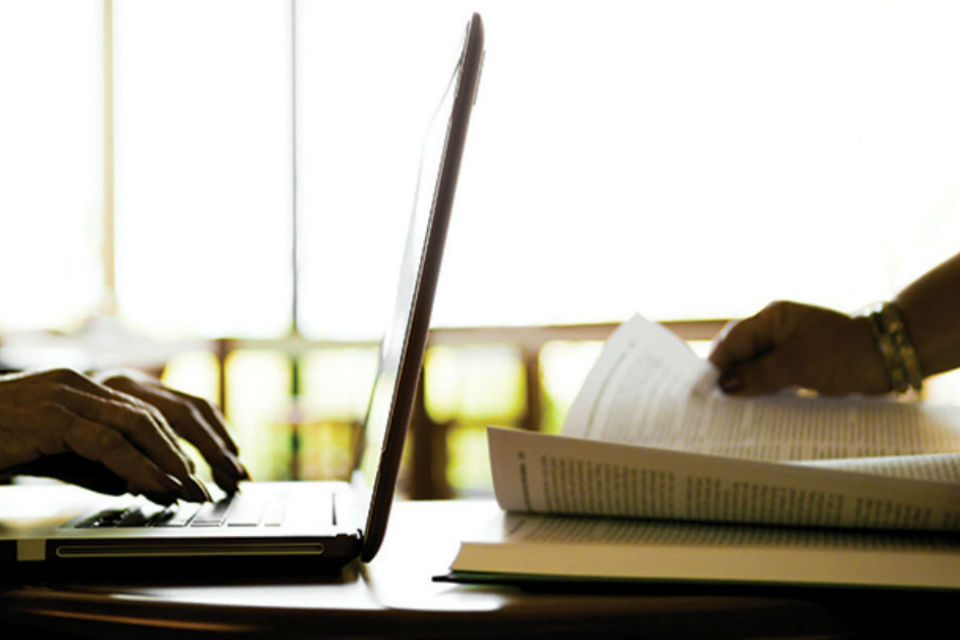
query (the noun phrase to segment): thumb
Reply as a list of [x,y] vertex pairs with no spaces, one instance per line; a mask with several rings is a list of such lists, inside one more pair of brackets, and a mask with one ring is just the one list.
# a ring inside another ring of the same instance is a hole
[[42,457],[28,463],[7,470],[17,474],[52,478],[78,485],[98,492],[113,495],[121,495],[127,491],[127,481],[114,473],[101,463],[87,459],[73,453],[61,453]]
[[795,378],[795,372],[783,354],[783,350],[773,350],[757,357],[740,363],[723,373],[718,383],[724,392],[731,395],[761,395],[773,393],[783,388],[796,386],[799,382]]

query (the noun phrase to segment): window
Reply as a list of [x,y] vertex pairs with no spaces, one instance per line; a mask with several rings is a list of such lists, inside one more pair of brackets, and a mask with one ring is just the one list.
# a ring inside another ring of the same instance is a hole
[[114,2],[116,137],[117,295],[119,315],[136,330],[156,335],[269,337],[284,335],[291,319],[289,249],[292,172],[290,86],[290,6],[281,2],[214,0],[169,2],[136,0]]
[[[792,298],[849,310],[893,294],[911,279],[960,249],[960,93],[954,90],[960,46],[955,30],[960,8],[952,2],[783,2],[683,0],[678,2],[503,0],[330,1],[220,0],[7,0],[0,7],[0,237],[8,269],[0,281],[0,332],[77,328],[93,314],[113,311],[128,331],[155,339],[283,339],[292,325],[292,211],[299,213],[299,331],[314,340],[370,340],[380,335],[417,176],[420,137],[448,77],[467,13],[478,10],[488,26],[485,69],[465,157],[435,313],[438,326],[469,326],[620,321],[637,310],[654,319],[737,317],[754,311],[773,298]],[[257,389],[252,371],[272,376],[263,406],[239,409],[251,426],[284,412],[286,355],[257,352],[237,355],[238,386]],[[217,385],[190,372],[191,367],[211,371],[210,359],[196,354],[182,358],[173,377],[207,393]],[[336,423],[349,423],[348,412],[320,392],[306,403]],[[432,361],[440,368],[489,356],[436,352]],[[303,370],[308,380],[327,380],[323,353]],[[553,425],[563,413],[564,391],[542,408]],[[442,418],[459,402],[437,391],[432,405]],[[570,387],[561,374],[544,372],[545,391]],[[569,349],[578,373],[591,347]],[[545,356],[553,372],[567,347],[556,346]],[[505,363],[503,380],[517,378],[516,364]],[[471,417],[501,409],[470,407]]]
[[42,327],[75,325],[96,310],[101,300],[102,262],[100,229],[103,206],[103,104],[102,13],[97,2],[46,1],[40,2],[13,1],[0,3],[0,150],[0,244],[5,266],[0,282],[0,331],[37,329]]
[[2,211],[7,256],[33,266],[29,278],[5,278],[2,328],[68,327],[99,307],[102,275],[104,7],[112,10],[112,68],[118,314],[133,328],[147,334],[277,336],[286,330],[290,309],[289,221],[293,198],[292,39],[296,33],[298,193],[302,223],[302,328],[316,337],[378,334],[378,301],[388,295],[401,232],[413,193],[420,134],[443,85],[466,13],[476,7],[488,25],[486,69],[463,172],[436,319],[445,326],[618,320],[636,309],[656,318],[739,316],[774,298],[791,297],[848,309],[884,296],[956,250],[960,95],[951,89],[960,43],[950,29],[959,10],[951,3],[915,3],[604,2],[350,2],[61,2],[4,2],[3,79]]

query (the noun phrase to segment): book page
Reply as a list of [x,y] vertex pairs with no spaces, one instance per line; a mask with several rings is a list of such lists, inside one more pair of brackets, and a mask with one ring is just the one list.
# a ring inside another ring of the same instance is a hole
[[[809,526],[941,530],[960,530],[960,488],[954,482],[898,478],[820,466],[741,460],[704,454],[503,429],[487,428],[496,499],[504,511]],[[958,459],[936,461],[941,465],[952,466],[950,478],[959,475]]]
[[538,579],[545,577],[642,580],[750,582],[953,588],[960,588],[960,543],[955,535],[912,534],[815,529],[696,524],[600,518],[583,518],[509,513],[502,515],[463,545],[451,568],[455,573],[497,574]]
[[805,460],[960,452],[960,409],[878,399],[848,399],[804,398],[793,395],[756,398],[729,398],[715,388],[716,371],[708,362],[697,357],[677,336],[660,326],[636,315],[611,335],[570,410],[563,431],[568,436],[669,448],[758,460]]
[[853,471],[893,477],[956,483],[960,491],[960,453],[901,456],[890,456],[870,458],[848,458],[842,459],[790,462],[785,464],[793,464],[811,468],[828,468]]
[[592,368],[568,414],[563,433],[570,436],[625,442],[641,439],[652,442],[672,439],[678,423],[682,421],[685,407],[698,390],[703,396],[716,380],[717,374],[712,365],[696,356],[685,343],[661,325],[649,321],[637,315],[614,331],[605,343],[598,360]]

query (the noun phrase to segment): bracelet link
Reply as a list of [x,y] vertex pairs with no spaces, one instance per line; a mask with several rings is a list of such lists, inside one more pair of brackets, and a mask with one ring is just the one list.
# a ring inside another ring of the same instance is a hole
[[891,382],[892,389],[898,393],[903,393],[911,388],[918,393],[922,391],[923,376],[915,347],[910,337],[901,312],[893,302],[885,302],[866,313],[870,323],[878,349]]

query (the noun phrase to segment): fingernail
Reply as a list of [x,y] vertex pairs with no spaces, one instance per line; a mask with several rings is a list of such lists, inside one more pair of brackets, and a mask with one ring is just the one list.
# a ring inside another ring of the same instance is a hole
[[232,494],[236,492],[238,488],[238,479],[231,474],[226,473],[217,468],[213,468],[213,474],[216,484],[229,494]]
[[240,479],[247,477],[245,468],[234,455],[228,452],[225,457],[225,458],[229,464],[229,470],[234,477]]
[[238,457],[231,455],[230,459],[236,471],[236,476],[238,479],[249,480],[252,478],[249,471],[244,464],[240,461]]
[[167,491],[183,493],[184,487],[182,482],[174,476],[167,474],[161,471],[155,474],[154,478],[161,487]]
[[208,502],[212,500],[211,496],[201,481],[197,478],[193,476],[189,476],[183,488],[182,494],[187,500],[195,502]]
[[735,374],[723,374],[719,381],[719,385],[723,392],[730,394],[739,392],[744,389],[744,382],[742,378]]

